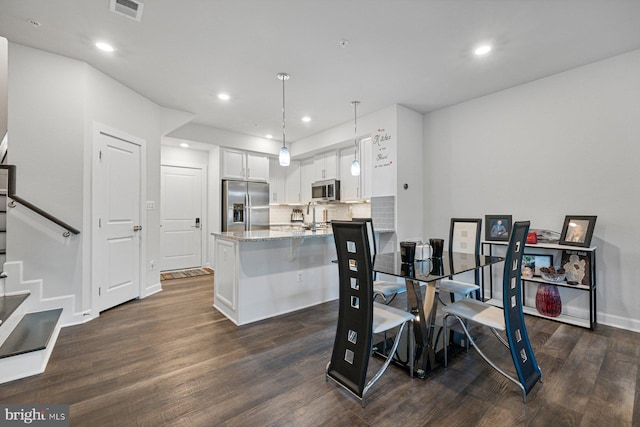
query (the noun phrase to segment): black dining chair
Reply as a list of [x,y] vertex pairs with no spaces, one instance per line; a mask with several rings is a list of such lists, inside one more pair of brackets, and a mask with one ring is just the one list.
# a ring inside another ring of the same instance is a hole
[[[525,403],[528,394],[537,382],[541,382],[542,374],[530,344],[525,324],[522,306],[521,279],[522,258],[530,223],[526,221],[514,223],[504,263],[503,282],[503,308],[499,308],[471,298],[460,299],[445,307],[443,320],[444,336],[447,337],[448,321],[451,317],[456,319],[464,332],[470,344],[477,350],[479,355],[495,370],[519,386],[523,393],[523,399]],[[467,321],[477,323],[488,327],[491,331],[510,351],[516,373],[517,379],[493,363],[480,349],[472,337],[467,326]],[[446,367],[448,363],[448,343],[444,345],[444,362]],[[498,331],[506,333],[506,339],[502,337]]]
[[[449,246],[449,252],[465,253],[477,257],[480,253],[480,242],[482,220],[474,218],[452,218],[450,223]],[[440,294],[449,293],[452,301],[462,298],[471,296],[472,292],[476,294],[476,298],[479,299],[478,291],[480,290],[480,270],[476,269],[473,283],[461,280],[457,280],[452,277],[446,279],[442,279],[439,284],[439,288]]]
[[[360,400],[364,408],[368,391],[382,375],[390,364],[407,325],[410,347],[410,375],[413,376],[413,343],[410,324],[414,317],[408,312],[373,301],[373,267],[370,254],[369,241],[366,223],[354,221],[332,221],[333,234],[338,258],[339,278],[339,309],[337,327],[331,359],[326,368],[326,378],[334,381]],[[372,350],[373,335],[387,332],[397,330],[393,344],[383,364],[370,380],[366,382],[368,366]]]
[[[404,284],[400,282],[377,280],[377,273],[374,273],[374,280],[373,284],[374,300],[379,297],[385,304],[390,304],[398,294],[405,292],[406,288]],[[377,248],[373,223],[372,218],[352,218],[352,221],[359,222],[364,222],[367,226],[367,230],[368,234],[370,251],[372,259],[372,261],[377,253]]]

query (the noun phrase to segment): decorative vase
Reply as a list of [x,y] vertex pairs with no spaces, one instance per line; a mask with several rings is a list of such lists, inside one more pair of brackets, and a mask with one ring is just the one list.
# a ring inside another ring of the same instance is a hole
[[562,312],[562,304],[558,288],[554,285],[548,284],[539,284],[536,295],[536,308],[539,313],[545,316],[552,317],[557,317]]

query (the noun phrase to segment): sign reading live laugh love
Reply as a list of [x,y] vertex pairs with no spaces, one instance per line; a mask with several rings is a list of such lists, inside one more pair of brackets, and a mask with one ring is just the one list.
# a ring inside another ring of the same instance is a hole
[[51,427],[69,427],[70,423],[69,416],[69,405],[60,404],[44,405],[16,404],[0,404],[0,426],[28,426]]

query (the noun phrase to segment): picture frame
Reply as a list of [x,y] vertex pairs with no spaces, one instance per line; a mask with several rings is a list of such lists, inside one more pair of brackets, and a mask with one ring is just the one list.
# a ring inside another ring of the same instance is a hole
[[512,215],[485,215],[485,240],[490,241],[508,241],[511,233],[512,225]]
[[553,255],[549,254],[523,254],[522,264],[522,268],[528,267],[532,269],[534,277],[540,277],[541,275],[540,268],[553,266]]
[[567,215],[565,219],[561,234],[559,241],[559,245],[564,245],[584,247],[590,247],[592,237],[596,222],[597,216]]

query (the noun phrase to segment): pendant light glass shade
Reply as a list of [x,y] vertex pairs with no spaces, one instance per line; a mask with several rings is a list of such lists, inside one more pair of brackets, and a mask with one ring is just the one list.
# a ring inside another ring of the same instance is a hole
[[285,80],[287,80],[291,77],[286,73],[278,73],[277,75],[278,79],[282,80],[282,131],[283,135],[282,139],[283,145],[281,148],[279,155],[279,164],[285,167],[290,165],[290,154],[288,149],[286,146],[285,107]]
[[357,135],[357,106],[359,103],[359,101],[351,101],[354,106],[354,147],[355,145],[354,154],[354,159],[351,165],[351,172],[352,176],[360,176],[360,165],[357,154],[358,150]]
[[357,159],[354,159],[351,165],[351,174],[354,176],[359,176],[360,174],[360,165]]
[[285,166],[285,167],[290,165],[290,155],[289,151],[287,147],[283,146],[280,151],[279,156],[279,163],[281,166]]

